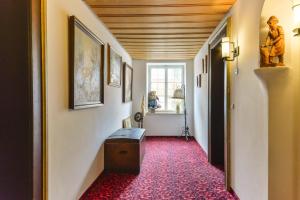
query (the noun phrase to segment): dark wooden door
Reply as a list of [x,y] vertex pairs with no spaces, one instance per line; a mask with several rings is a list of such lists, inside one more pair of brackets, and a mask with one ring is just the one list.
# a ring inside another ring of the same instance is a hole
[[230,115],[231,117],[230,108],[231,100],[230,95],[231,87],[230,89],[231,77],[231,62],[224,61],[222,58],[221,46],[221,42],[223,37],[231,37],[231,16],[227,20],[227,21],[214,38],[209,44],[209,59],[208,82],[208,152],[208,158],[210,163],[224,170],[225,178],[225,185],[228,191],[231,189],[231,185],[230,148]]
[[42,134],[41,67],[41,40],[40,35],[41,31],[40,26],[41,12],[40,1],[36,0],[21,1],[9,0],[2,0],[0,8],[0,21],[1,27],[0,36],[1,40],[0,53],[0,123],[0,199],[11,200],[22,200],[41,199],[42,191]]
[[209,93],[209,107],[210,105],[209,115],[209,160],[211,164],[223,170],[224,170],[224,138],[225,134],[224,123],[224,92],[225,84],[224,86],[225,78],[225,67],[224,62],[222,58],[221,45],[221,41],[219,41],[213,46],[211,46],[210,53],[211,60],[210,64]]

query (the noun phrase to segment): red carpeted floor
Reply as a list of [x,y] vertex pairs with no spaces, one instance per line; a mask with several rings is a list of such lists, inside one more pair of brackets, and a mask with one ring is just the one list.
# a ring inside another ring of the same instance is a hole
[[168,199],[176,200],[185,199],[189,200],[193,199],[206,200],[223,200],[238,199],[225,190],[224,183],[224,173],[208,164],[207,158],[204,152],[195,140],[186,141],[182,139],[174,137],[148,137],[146,144],[146,153],[143,162],[140,174],[138,175],[109,173],[101,175],[83,195],[80,200],[108,200],[112,199],[135,200],[161,200]]

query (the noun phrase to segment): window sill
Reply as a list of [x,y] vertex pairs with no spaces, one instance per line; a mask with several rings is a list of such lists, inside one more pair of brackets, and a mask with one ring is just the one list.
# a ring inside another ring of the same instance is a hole
[[147,115],[184,115],[184,113],[169,112],[165,112],[161,111],[160,112],[150,113],[152,112],[147,112]]

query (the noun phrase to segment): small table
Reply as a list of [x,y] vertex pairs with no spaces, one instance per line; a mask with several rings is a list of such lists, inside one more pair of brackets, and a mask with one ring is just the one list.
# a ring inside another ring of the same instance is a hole
[[107,138],[104,145],[104,159],[105,171],[121,172],[138,173],[140,172],[141,164],[144,156],[145,150],[145,129],[137,128],[124,128],[120,129]]

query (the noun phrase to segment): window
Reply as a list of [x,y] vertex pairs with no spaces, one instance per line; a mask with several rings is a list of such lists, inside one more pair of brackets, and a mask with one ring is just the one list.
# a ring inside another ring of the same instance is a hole
[[147,63],[148,75],[148,79],[147,94],[151,91],[155,91],[158,98],[158,102],[161,107],[156,109],[156,111],[167,112],[176,112],[176,105],[178,100],[172,98],[175,89],[182,87],[185,82],[185,63]]

